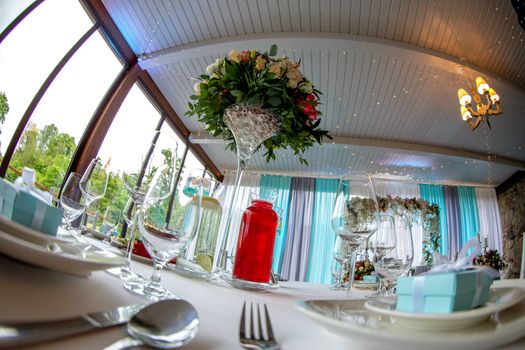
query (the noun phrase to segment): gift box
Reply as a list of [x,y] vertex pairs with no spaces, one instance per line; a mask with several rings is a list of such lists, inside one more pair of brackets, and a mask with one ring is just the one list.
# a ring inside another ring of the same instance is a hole
[[12,217],[15,199],[17,195],[17,190],[13,184],[1,178],[0,179],[0,215],[11,219]]
[[396,309],[400,311],[426,313],[450,313],[454,311],[468,310],[484,304],[488,299],[491,285],[493,278],[485,271],[474,269],[456,272],[429,274],[413,277],[400,277],[397,281],[397,304]]
[[11,220],[49,235],[56,236],[57,231],[62,219],[62,209],[50,205],[29,193],[30,192],[20,191],[16,197]]

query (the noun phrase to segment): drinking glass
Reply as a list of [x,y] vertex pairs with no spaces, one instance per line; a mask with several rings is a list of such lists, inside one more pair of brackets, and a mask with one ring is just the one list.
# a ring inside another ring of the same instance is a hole
[[[189,198],[181,195],[184,179],[180,180],[174,190],[173,185],[175,174],[169,171],[168,166],[162,165],[155,174],[137,216],[136,225],[146,249],[152,258],[154,267],[154,271],[149,281],[145,284],[135,283],[125,283],[125,288],[134,294],[142,296],[150,300],[155,301],[173,297],[175,296],[161,285],[161,270],[172,259],[180,255],[184,248],[193,238],[198,228],[202,195],[202,177],[194,182],[197,191],[193,197]],[[159,200],[159,194],[169,188],[172,196]]]
[[[344,275],[345,267],[351,259],[355,247],[349,242],[338,236],[334,244],[333,251],[333,255],[334,259],[339,265],[339,271],[338,278],[335,285],[330,289],[338,290],[344,288]],[[348,280],[353,279],[353,276],[351,272]],[[351,268],[350,272],[354,270]]]
[[103,197],[106,191],[108,179],[108,174],[107,170],[108,162],[104,165],[100,159],[94,157],[84,172],[80,181],[79,185],[85,200],[85,208],[80,225],[81,229],[86,219],[88,209],[90,205]]
[[80,233],[70,224],[82,215],[86,207],[83,195],[79,185],[82,178],[82,174],[71,172],[66,181],[60,195],[60,205],[63,210],[63,217],[62,226],[66,231],[68,233],[72,233],[75,237],[79,237]]
[[114,233],[115,228],[119,225],[120,221],[121,214],[121,210],[119,208],[110,205],[106,209],[104,213],[102,222],[103,232],[105,236],[103,242],[109,244],[111,243],[111,238]]
[[[386,214],[382,214],[379,218],[379,228],[369,239],[368,246],[372,256],[371,259],[375,269],[379,268],[379,265],[384,257],[392,251],[396,247],[397,241],[394,218],[393,216]],[[377,292],[372,295],[373,296],[385,295],[386,291],[386,282],[383,276],[376,272],[380,279],[380,286]]]
[[336,234],[348,244],[352,252],[350,267],[351,271],[348,292],[350,292],[353,282],[353,278],[356,259],[356,253],[359,248],[378,228],[378,205],[371,177],[368,173],[352,172],[345,175],[340,179],[331,219],[332,227]]
[[393,294],[397,278],[408,271],[412,265],[414,253],[412,236],[410,224],[405,220],[401,218],[396,218],[395,222],[396,226],[396,230],[391,230],[385,231],[383,240],[383,246],[378,250],[380,255],[377,259],[374,259],[374,268],[384,285],[384,295],[388,295]]

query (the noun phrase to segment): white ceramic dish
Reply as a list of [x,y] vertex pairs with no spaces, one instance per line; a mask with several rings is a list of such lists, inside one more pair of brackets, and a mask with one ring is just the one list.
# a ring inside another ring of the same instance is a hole
[[[525,336],[525,300],[523,299],[513,306],[492,315],[490,319],[474,327],[447,331],[425,331],[409,329],[396,324],[390,316],[380,315],[369,310],[364,307],[365,300],[317,300],[301,301],[297,303],[298,308],[307,315],[330,331],[352,340],[352,346],[358,349],[359,345],[370,348],[415,350],[454,349],[471,350],[494,349],[510,343]],[[510,285],[525,288],[525,280]],[[495,289],[503,288],[507,283],[495,284]]]
[[91,246],[85,251],[83,258],[81,249],[69,244],[63,244],[54,242],[41,245],[17,237],[0,231],[0,252],[15,259],[40,267],[65,273],[82,276],[89,276],[92,271],[107,269],[125,265],[127,261],[122,257],[118,256],[110,252]]
[[492,289],[486,304],[474,309],[443,314],[413,313],[400,311],[396,310],[396,296],[385,297],[368,300],[365,304],[365,308],[382,315],[390,316],[396,323],[405,327],[417,330],[440,331],[445,331],[466,328],[474,326],[484,322],[494,313],[508,308],[521,301],[525,293],[524,289],[510,287],[502,288]]

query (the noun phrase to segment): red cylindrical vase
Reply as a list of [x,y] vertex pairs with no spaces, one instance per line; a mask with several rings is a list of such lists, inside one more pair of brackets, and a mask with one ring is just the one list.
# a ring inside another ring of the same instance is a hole
[[238,238],[232,277],[238,279],[255,282],[269,283],[270,278],[278,217],[274,210],[270,202],[258,199],[254,199],[249,207],[245,210],[243,214]]

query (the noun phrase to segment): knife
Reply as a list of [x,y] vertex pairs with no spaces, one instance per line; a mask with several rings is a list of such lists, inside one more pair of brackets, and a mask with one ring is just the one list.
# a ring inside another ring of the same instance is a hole
[[103,328],[120,325],[128,322],[132,317],[146,305],[127,305],[104,311],[92,313],[72,318],[64,319],[19,323],[4,323],[0,322],[0,348],[5,348],[24,345],[51,340]]

